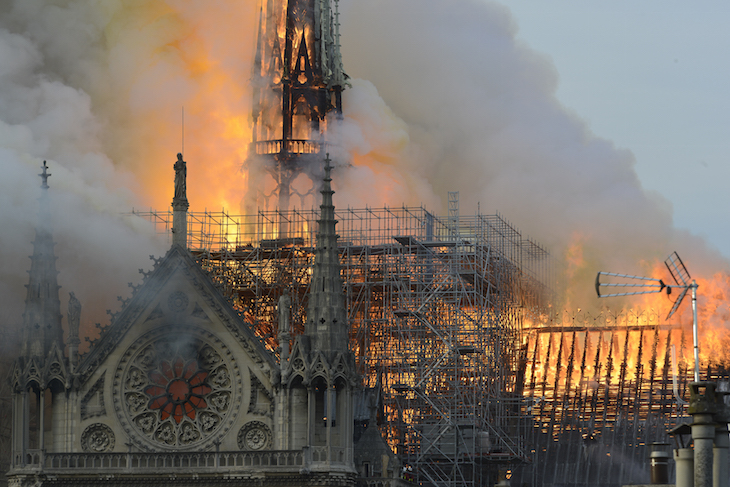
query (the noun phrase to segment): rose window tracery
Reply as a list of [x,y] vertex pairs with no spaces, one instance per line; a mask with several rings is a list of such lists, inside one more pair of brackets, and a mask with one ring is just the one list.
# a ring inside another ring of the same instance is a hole
[[234,399],[242,396],[240,372],[231,353],[223,343],[207,331],[192,327],[166,327],[141,336],[124,355],[115,375],[114,398],[122,425],[139,446],[147,449],[166,448],[180,449],[209,447],[231,427],[240,406]]
[[176,424],[180,424],[185,416],[192,420],[196,420],[196,411],[207,408],[205,397],[213,390],[206,382],[209,373],[199,368],[197,360],[193,359],[186,362],[178,356],[172,363],[166,360],[161,361],[159,368],[149,373],[149,378],[154,384],[144,387],[144,393],[151,397],[148,407],[153,410],[160,409],[160,417],[163,421],[172,416]]

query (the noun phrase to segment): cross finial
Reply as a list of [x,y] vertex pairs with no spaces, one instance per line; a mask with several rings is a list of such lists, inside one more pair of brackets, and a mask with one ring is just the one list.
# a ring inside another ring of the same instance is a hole
[[51,174],[47,172],[48,166],[47,168],[47,163],[44,159],[43,164],[43,172],[38,176],[41,176],[43,181],[42,182],[42,186],[40,186],[44,189],[48,189],[49,187],[47,181]]

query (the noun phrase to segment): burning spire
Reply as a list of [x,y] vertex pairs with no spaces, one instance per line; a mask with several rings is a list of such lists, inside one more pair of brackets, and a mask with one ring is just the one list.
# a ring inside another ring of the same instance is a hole
[[[318,171],[317,162],[326,138],[328,115],[332,113],[338,118],[342,112],[342,92],[346,84],[343,70],[339,44],[338,0],[262,0],[253,75],[253,133],[246,165],[249,171],[249,205],[267,206],[272,196],[278,209],[288,210],[293,193],[303,197],[313,194]],[[308,180],[307,189],[295,189],[292,183],[302,175]],[[264,189],[264,180],[267,173],[274,181],[273,189]],[[282,229],[282,237],[287,233]]]

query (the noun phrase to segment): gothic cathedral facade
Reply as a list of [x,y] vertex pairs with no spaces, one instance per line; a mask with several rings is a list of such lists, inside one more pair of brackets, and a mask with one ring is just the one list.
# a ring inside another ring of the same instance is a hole
[[372,431],[361,437],[370,438],[358,455],[354,438],[356,397],[365,397],[348,344],[347,318],[340,274],[328,162],[324,182],[310,297],[304,333],[291,338],[287,297],[280,299],[279,357],[267,349],[181,242],[187,207],[184,191],[176,191],[174,202],[176,235],[167,254],[156,262],[101,336],[82,357],[78,353],[78,327],[80,306],[73,295],[69,304],[68,337],[64,343],[52,236],[48,224],[48,175],[44,165],[40,219],[34,244],[24,317],[22,348],[13,370],[13,427],[11,468],[7,475],[11,486],[99,485],[196,486],[353,486],[362,481],[360,463],[382,462],[382,485],[401,484],[399,466],[385,444]]

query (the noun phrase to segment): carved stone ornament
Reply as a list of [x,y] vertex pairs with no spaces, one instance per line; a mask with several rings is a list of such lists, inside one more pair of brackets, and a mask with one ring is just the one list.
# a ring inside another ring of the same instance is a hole
[[181,291],[178,291],[171,294],[168,299],[168,305],[169,309],[173,312],[181,312],[185,311],[189,303],[189,299],[185,293]]
[[267,424],[257,421],[251,421],[244,425],[239,431],[237,440],[238,446],[240,450],[263,450],[270,449],[272,440],[272,432]]
[[108,452],[113,450],[115,443],[115,435],[110,427],[101,423],[96,423],[87,427],[82,434],[81,439],[81,444],[82,450],[86,452],[97,453]]
[[138,446],[148,450],[169,449],[180,450],[209,448],[230,429],[240,408],[240,400],[243,396],[241,373],[232,354],[223,342],[208,331],[196,327],[168,326],[151,331],[139,338],[124,354],[116,371],[113,388],[115,408],[124,429]]
[[106,415],[106,410],[104,402],[104,375],[102,375],[93,385],[83,397],[81,401],[81,419],[86,420],[92,417]]

